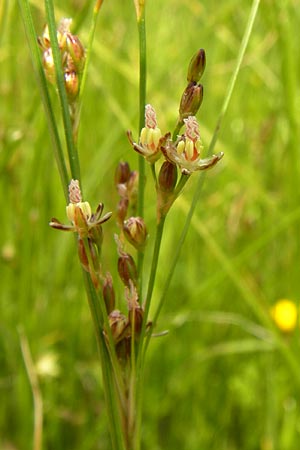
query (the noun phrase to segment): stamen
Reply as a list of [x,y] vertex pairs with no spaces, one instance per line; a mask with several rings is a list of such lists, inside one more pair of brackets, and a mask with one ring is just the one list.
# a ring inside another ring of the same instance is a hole
[[200,134],[199,125],[195,116],[190,116],[186,119],[184,119],[185,125],[186,125],[186,129],[185,136],[190,139],[194,142],[200,139]]
[[74,204],[78,203],[82,201],[82,197],[78,179],[77,181],[72,179],[69,185],[69,201]]
[[157,126],[156,113],[154,108],[149,104],[148,103],[145,107],[145,124],[146,128],[150,128],[155,129]]

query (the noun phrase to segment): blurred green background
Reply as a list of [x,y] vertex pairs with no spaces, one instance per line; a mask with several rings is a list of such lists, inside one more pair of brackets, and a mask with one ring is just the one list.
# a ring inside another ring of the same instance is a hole
[[[149,350],[145,384],[143,450],[298,450],[300,440],[300,413],[299,409],[300,365],[299,327],[280,337],[290,352],[290,361],[283,357],[269,330],[260,321],[259,309],[268,311],[279,298],[290,298],[298,308],[300,295],[299,111],[300,48],[298,38],[300,14],[300,0],[264,0],[261,4],[240,74],[215,150],[225,152],[222,162],[209,173],[158,325],[158,331],[169,330],[169,335],[152,340]],[[109,450],[110,446],[96,345],[72,235],[51,230],[47,223],[53,216],[65,222],[65,204],[18,6],[16,0],[2,0],[0,6],[0,167],[1,173],[0,302],[0,449],[5,450],[28,450],[32,448],[34,409],[31,387],[25,367],[26,349],[30,351],[43,404],[43,448],[49,450]],[[209,144],[227,89],[251,7],[251,1],[225,0],[148,0],[147,5],[148,77],[147,101],[155,107],[162,132],[174,129],[180,97],[186,83],[186,69],[192,55],[199,48],[206,49],[207,65],[203,80],[204,100],[198,116],[205,146]],[[138,44],[133,1],[106,0],[100,13],[82,111],[79,145],[85,196],[94,208],[102,200],[106,211],[115,209],[118,200],[113,181],[115,168],[119,160],[127,160],[135,170],[138,160],[128,144],[125,132],[131,128],[136,138],[138,119]],[[189,207],[197,180],[196,173],[172,209],[167,221],[154,297],[157,301]],[[56,1],[56,18],[73,17],[73,30],[86,45],[93,3],[82,0]],[[112,221],[105,226],[103,266],[117,280],[116,264],[117,256],[113,235],[117,230]],[[150,265],[155,222],[155,195],[151,177],[148,170],[145,217],[151,234],[145,264]],[[33,0],[32,6],[37,32],[41,34],[45,21],[43,2]],[[116,290],[122,299],[122,287]]]

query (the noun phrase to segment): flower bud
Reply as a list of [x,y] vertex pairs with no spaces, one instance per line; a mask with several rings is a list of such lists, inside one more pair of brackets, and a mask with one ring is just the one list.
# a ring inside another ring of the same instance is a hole
[[122,253],[118,259],[118,271],[119,275],[125,286],[129,287],[130,285],[130,279],[134,286],[138,285],[137,284],[138,278],[138,274],[135,262],[133,258],[130,254]]
[[205,51],[201,48],[192,58],[189,65],[188,70],[187,79],[188,83],[197,83],[200,79],[202,76],[205,69],[206,61]]
[[176,165],[168,161],[165,161],[162,165],[159,173],[158,180],[158,184],[161,191],[168,193],[172,193],[176,185],[177,179],[177,169]]
[[116,187],[118,184],[124,184],[128,182],[130,177],[131,172],[130,171],[130,167],[128,163],[126,162],[119,162],[115,172],[115,183]]
[[123,227],[124,234],[128,241],[138,250],[142,250],[145,246],[148,234],[146,226],[144,220],[140,217],[132,217],[124,222]]
[[131,328],[135,327],[134,328],[134,333],[136,338],[138,337],[142,329],[143,317],[144,312],[142,307],[138,305],[136,305],[133,309],[129,311],[129,315],[128,315]]
[[181,120],[189,116],[195,116],[199,109],[201,105],[203,98],[203,87],[200,83],[199,85],[190,83],[187,87],[183,93],[180,104],[179,111],[180,116]]
[[126,317],[118,310],[113,310],[109,315],[109,322],[113,338],[115,342],[116,343],[120,342],[125,336],[128,328],[128,321]]
[[79,92],[79,78],[77,73],[73,71],[71,72],[66,72],[64,75],[66,92],[68,97],[69,102],[70,101],[74,101],[76,98]]
[[83,46],[78,37],[71,34],[72,33],[67,33],[66,36],[66,46],[68,53],[69,53],[76,68],[76,71],[81,72],[82,72],[84,66],[85,60],[85,51]]
[[113,282],[111,274],[108,272],[104,280],[102,290],[103,296],[108,314],[110,314],[113,310],[115,306],[115,292],[113,286]]
[[55,67],[52,50],[51,48],[46,49],[43,54],[42,62],[47,80],[54,85],[56,77],[55,71]]

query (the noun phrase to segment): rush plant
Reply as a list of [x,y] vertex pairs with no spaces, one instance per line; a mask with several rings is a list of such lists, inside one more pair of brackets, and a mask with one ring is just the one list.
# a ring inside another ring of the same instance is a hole
[[[203,98],[203,87],[200,83],[206,64],[206,55],[203,49],[196,50],[187,68],[186,86],[178,103],[178,117],[173,129],[161,131],[155,109],[146,95],[146,47],[145,14],[146,0],[135,0],[133,4],[137,20],[140,59],[139,72],[140,83],[138,108],[140,136],[135,136],[128,130],[128,152],[136,151],[138,169],[132,169],[126,161],[121,161],[116,168],[114,184],[119,196],[117,208],[113,205],[106,207],[100,202],[93,213],[89,202],[84,198],[79,157],[77,148],[81,106],[89,68],[89,62],[97,20],[102,4],[102,0],[97,0],[93,8],[93,15],[87,47],[78,36],[72,34],[72,19],[55,18],[53,0],[45,0],[46,27],[40,37],[34,28],[29,0],[19,0],[28,40],[43,103],[67,206],[65,220],[51,219],[50,226],[55,229],[74,233],[76,249],[82,269],[84,283],[100,357],[112,446],[114,450],[139,450],[141,445],[141,431],[144,370],[149,342],[157,332],[156,326],[191,220],[196,205],[199,199],[204,179],[204,173],[219,163],[223,156],[223,152],[213,153],[223,118],[226,112],[251,32],[260,0],[254,0],[235,68],[210,145],[206,150],[201,139],[200,126],[196,117]],[[198,182],[184,227],[166,275],[165,285],[150,317],[150,311],[158,268],[161,244],[169,211],[191,177],[198,177]],[[145,275],[144,256],[150,247],[146,221],[144,216],[145,172],[151,173],[152,188],[156,193],[156,203],[152,212],[156,219],[156,230],[149,278]],[[102,249],[106,244],[103,234],[103,226],[109,232],[112,221],[116,221],[119,231],[114,237],[116,243],[118,280],[113,278],[102,258]],[[60,102],[65,140],[65,146],[61,140],[49,90],[53,84]],[[122,289],[114,290],[117,283],[122,284]],[[120,299],[115,292],[124,292]],[[114,215],[109,210],[117,210]]]

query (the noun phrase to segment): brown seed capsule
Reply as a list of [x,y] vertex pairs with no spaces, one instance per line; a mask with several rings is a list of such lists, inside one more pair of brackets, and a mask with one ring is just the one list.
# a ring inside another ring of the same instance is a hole
[[115,183],[116,187],[118,184],[123,184],[127,183],[130,177],[131,172],[130,171],[130,167],[128,163],[126,162],[119,162],[115,172]]
[[132,217],[124,222],[123,227],[124,234],[127,239],[136,249],[141,250],[144,248],[146,243],[148,234],[146,226],[144,220],[140,217]]
[[182,96],[179,109],[179,112],[181,120],[190,116],[195,116],[199,109],[202,103],[203,97],[203,87],[201,84],[197,85],[197,84],[190,83],[186,88]]
[[115,292],[113,286],[113,282],[111,274],[108,272],[104,280],[103,284],[102,293],[103,291],[103,296],[108,314],[112,312],[115,307]]
[[206,62],[206,58],[204,49],[201,49],[197,51],[197,52],[192,58],[189,65],[188,69],[187,80],[189,83],[194,82],[192,83],[197,83],[200,79],[202,76],[205,69]]
[[168,161],[165,161],[162,165],[159,174],[158,179],[158,183],[160,190],[166,193],[172,193],[176,185],[177,179],[177,169],[176,165]]
[[138,279],[138,275],[136,266],[135,262],[133,258],[130,254],[123,253],[118,259],[118,272],[122,281],[123,281],[124,285],[128,287],[130,286],[130,280],[136,287]]
[[128,328],[128,321],[126,317],[118,310],[113,310],[109,315],[109,322],[113,338],[116,343],[117,343],[122,340],[125,336]]
[[136,338],[138,337],[142,329],[143,317],[144,312],[142,307],[138,305],[136,305],[129,313],[128,318],[129,316],[129,322],[132,330],[134,326],[134,333]]

